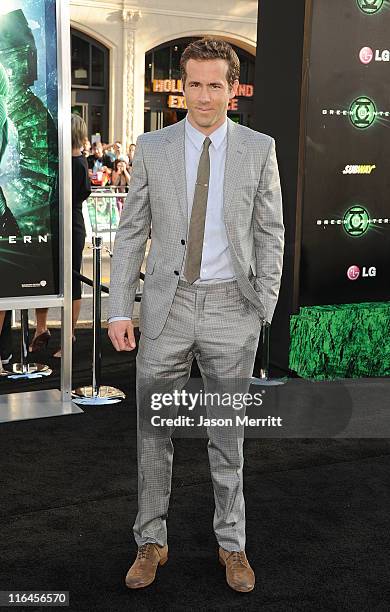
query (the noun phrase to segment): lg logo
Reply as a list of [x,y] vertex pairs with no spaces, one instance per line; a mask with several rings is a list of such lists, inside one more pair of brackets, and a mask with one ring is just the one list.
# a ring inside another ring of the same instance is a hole
[[372,60],[374,56],[373,50],[369,47],[364,47],[360,50],[359,57],[360,61],[364,64],[369,64]]
[[363,267],[361,272],[359,267],[355,265],[353,265],[348,268],[347,272],[347,276],[349,280],[356,281],[361,275],[363,279],[364,278],[376,277],[376,268],[372,266],[373,267],[366,268],[368,267]]
[[369,47],[363,47],[359,53],[359,58],[362,63],[366,65],[369,64],[373,59],[376,62],[390,62],[390,50],[386,49],[382,50],[376,49],[375,52]]
[[358,266],[354,265],[352,266],[350,266],[347,271],[347,276],[349,280],[356,280],[359,278],[360,274],[360,270]]

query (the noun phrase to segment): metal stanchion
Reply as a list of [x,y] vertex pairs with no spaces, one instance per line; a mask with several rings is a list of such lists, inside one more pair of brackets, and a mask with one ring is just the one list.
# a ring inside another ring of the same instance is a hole
[[2,377],[3,378],[7,378],[9,377],[11,373],[5,369],[3,365],[0,356],[0,381]]
[[29,337],[28,314],[28,309],[21,309],[21,327],[20,350],[20,362],[9,365],[10,369],[3,369],[0,373],[1,377],[6,377],[10,379],[33,379],[38,378],[52,374],[52,370],[45,364],[33,363],[29,363],[28,359],[29,353]]
[[92,236],[93,250],[93,351],[92,374],[92,386],[81,387],[76,389],[72,392],[72,401],[81,405],[100,405],[117,403],[125,398],[125,394],[121,391],[113,387],[107,386],[101,386],[101,261],[102,237],[96,236]]
[[264,321],[263,321],[260,332],[260,336],[259,340],[260,344],[260,368],[259,377],[252,377],[250,380],[251,384],[261,386],[276,386],[285,384],[287,381],[287,377],[283,378],[269,378],[269,357],[270,335],[270,325]]

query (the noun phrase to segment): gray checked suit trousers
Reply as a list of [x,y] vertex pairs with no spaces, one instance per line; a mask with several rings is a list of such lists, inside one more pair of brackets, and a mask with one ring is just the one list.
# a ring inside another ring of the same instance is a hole
[[[261,321],[257,310],[243,295],[235,281],[212,284],[191,285],[180,279],[168,317],[162,332],[157,338],[153,339],[141,334],[137,360],[138,448],[138,512],[134,526],[134,534],[138,546],[150,542],[155,542],[162,546],[167,543],[167,529],[166,522],[170,498],[173,455],[172,428],[161,429],[155,436],[141,426],[145,386],[151,390],[163,383],[165,391],[181,390],[189,379],[192,361],[196,357],[206,390],[210,387],[210,381],[220,383],[222,390],[228,381],[239,380],[250,381],[260,332]],[[215,508],[213,525],[216,538],[220,546],[229,551],[237,551],[245,549],[245,507],[243,493],[243,430],[239,436],[236,429],[208,427],[208,454],[214,492]]]

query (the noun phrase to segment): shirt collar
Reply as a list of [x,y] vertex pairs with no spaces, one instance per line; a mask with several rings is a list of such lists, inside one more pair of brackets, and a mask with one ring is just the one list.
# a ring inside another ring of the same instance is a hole
[[[186,116],[185,125],[186,136],[190,139],[192,143],[199,151],[202,149],[204,141],[206,137],[202,132],[193,127]],[[225,121],[222,125],[209,135],[209,137],[214,147],[214,148],[218,149],[221,145],[225,138],[227,134],[227,117]]]

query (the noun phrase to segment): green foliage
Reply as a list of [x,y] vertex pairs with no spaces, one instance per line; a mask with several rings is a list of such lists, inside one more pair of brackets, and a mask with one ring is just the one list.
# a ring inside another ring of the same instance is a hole
[[291,317],[290,326],[291,339],[290,350],[290,368],[298,373],[301,377],[319,380],[340,378],[371,377],[390,376],[390,302],[367,303],[333,306],[301,307],[299,314]]

